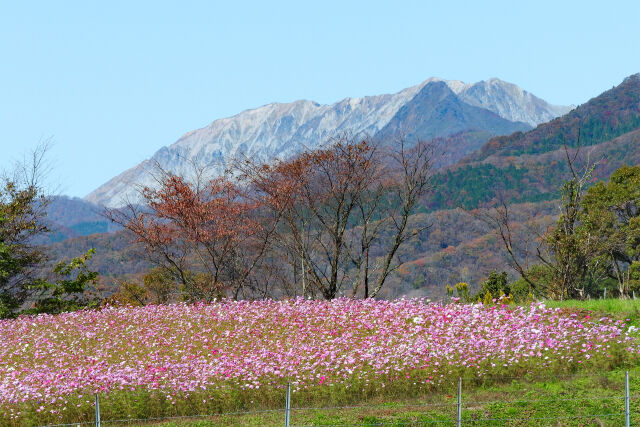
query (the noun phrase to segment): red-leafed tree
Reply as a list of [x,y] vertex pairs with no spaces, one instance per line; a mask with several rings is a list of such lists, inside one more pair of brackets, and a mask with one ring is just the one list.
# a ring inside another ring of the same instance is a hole
[[190,183],[182,177],[162,172],[158,188],[144,188],[141,193],[143,204],[130,204],[123,210],[110,210],[107,214],[112,220],[122,225],[135,236],[136,241],[144,245],[146,254],[152,262],[167,272],[181,285],[186,296],[192,300],[210,301],[217,297],[231,294],[235,297],[248,297],[259,288],[251,275],[259,266],[269,240],[267,228],[257,218],[257,203],[247,199],[241,189],[224,176],[202,182]]

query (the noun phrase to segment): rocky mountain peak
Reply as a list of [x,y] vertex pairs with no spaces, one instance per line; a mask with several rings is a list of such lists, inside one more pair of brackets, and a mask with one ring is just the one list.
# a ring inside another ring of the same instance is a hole
[[[212,173],[221,173],[230,159],[243,154],[262,161],[291,156],[306,148],[315,148],[337,134],[348,131],[354,134],[375,135],[391,123],[400,128],[404,126],[401,116],[397,116],[404,106],[412,125],[422,134],[430,136],[445,136],[470,128],[487,131],[493,135],[520,129],[522,124],[533,126],[562,114],[567,108],[553,106],[512,84],[496,79],[470,84],[455,80],[448,80],[432,77],[426,81],[393,94],[348,98],[329,105],[323,105],[313,101],[301,100],[290,103],[274,103],[244,111],[234,116],[215,120],[203,128],[186,133],[172,145],[160,149],[149,159],[115,177],[88,195],[84,199],[97,204],[116,207],[135,197],[138,186],[154,184],[150,172],[155,163],[174,173],[188,175],[193,161],[210,166]],[[419,92],[421,97],[413,102]]]

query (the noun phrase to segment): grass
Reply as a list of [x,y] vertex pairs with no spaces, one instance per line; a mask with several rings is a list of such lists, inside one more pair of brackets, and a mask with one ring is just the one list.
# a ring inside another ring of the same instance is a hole
[[[587,375],[581,374],[566,378],[488,380],[478,384],[463,384],[463,425],[504,426],[546,426],[550,425],[573,426],[618,426],[624,424],[624,369],[617,369],[612,371]],[[320,409],[292,410],[291,425],[362,425],[366,426],[385,425],[455,425],[456,411],[455,383],[438,393],[417,398],[410,397],[389,402],[374,399],[360,404],[356,407],[340,409]],[[284,411],[277,412],[219,417],[195,420],[179,420],[146,424],[165,427],[260,426],[281,426],[284,422]],[[632,422],[640,419],[640,366],[630,368],[631,404]],[[292,396],[292,406],[296,407],[295,396]]]
[[552,308],[562,308],[574,310],[586,310],[591,311],[599,315],[611,317],[622,320],[630,319],[625,322],[629,325],[640,326],[640,299],[594,299],[581,301],[577,300],[555,301],[545,301],[546,306]]

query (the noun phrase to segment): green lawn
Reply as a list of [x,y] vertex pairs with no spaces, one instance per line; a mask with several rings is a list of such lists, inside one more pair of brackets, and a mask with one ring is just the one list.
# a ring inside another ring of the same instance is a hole
[[640,323],[640,299],[596,299],[581,301],[576,300],[558,301],[545,301],[545,305],[551,308],[557,307],[562,308],[584,310],[588,310],[600,315],[624,320],[629,319],[628,324],[638,326]]
[[[479,384],[463,384],[463,425],[516,426],[624,426],[624,368],[613,371],[593,374],[579,374],[567,378],[487,380]],[[342,409],[309,409],[292,411],[291,425],[397,425],[455,425],[456,411],[456,384],[451,384],[443,388],[442,393],[387,402],[374,400],[360,403],[357,407]],[[207,419],[173,421],[152,424],[165,427],[258,426],[280,426],[284,424],[284,411],[267,413],[229,416],[219,416]],[[640,367],[632,367],[630,372],[632,424],[635,420],[640,421]],[[294,395],[291,404],[296,407]]]

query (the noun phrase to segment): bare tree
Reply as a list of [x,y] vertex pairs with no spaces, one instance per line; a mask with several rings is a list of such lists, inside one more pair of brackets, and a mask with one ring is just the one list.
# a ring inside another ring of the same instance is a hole
[[[508,255],[510,266],[534,289],[550,297],[559,299],[584,297],[583,284],[585,279],[589,274],[589,264],[595,252],[594,240],[587,236],[582,235],[578,232],[582,201],[594,169],[597,164],[591,161],[589,155],[585,161],[579,160],[580,148],[572,150],[564,143],[564,152],[569,173],[569,179],[565,181],[561,189],[561,203],[559,207],[559,217],[555,225],[547,228],[544,232],[537,232],[537,245],[532,245],[530,240],[514,232],[515,223],[511,218],[510,209],[505,196],[500,197],[499,205],[491,212],[478,217],[496,230]],[[530,266],[532,258],[549,270],[551,274],[550,283],[543,283],[532,276]]]
[[346,283],[351,282],[351,293],[355,297],[362,288],[365,297],[374,297],[379,293],[390,273],[396,269],[395,257],[402,244],[426,227],[408,230],[408,222],[420,199],[430,187],[430,177],[433,148],[427,144],[419,143],[409,150],[404,140],[400,140],[394,148],[344,136],[332,141],[328,147],[305,152],[293,159],[265,165],[246,159],[238,163],[239,176],[252,188],[251,192],[263,201],[263,205],[276,212],[274,217],[279,219],[278,245],[292,261],[294,277],[299,270],[305,293],[312,294],[316,291],[326,299],[333,299],[342,292]]
[[590,239],[584,240],[577,232],[580,217],[581,203],[594,167],[589,162],[579,170],[575,164],[579,151],[577,149],[572,157],[568,148],[565,143],[565,150],[567,162],[570,172],[570,179],[565,182],[562,187],[562,199],[560,216],[555,227],[547,231],[543,239],[543,245],[547,248],[546,255],[542,248],[537,249],[538,259],[553,272],[553,280],[551,290],[551,296],[559,299],[584,297],[581,290],[584,279],[588,273],[588,267],[591,249]]
[[474,216],[487,224],[492,229],[496,231],[502,242],[503,246],[507,253],[507,263],[514,270],[528,283],[531,288],[543,293],[546,293],[545,285],[536,281],[534,278],[530,277],[529,271],[532,261],[538,257],[539,245],[536,236],[541,235],[536,231],[530,229],[523,233],[516,231],[518,227],[518,223],[513,220],[511,211],[505,195],[502,192],[498,197],[498,205],[493,209],[484,211],[476,212]]
[[432,181],[433,163],[437,156],[436,146],[419,140],[414,147],[408,149],[405,138],[397,140],[396,147],[391,152],[393,179],[391,189],[395,196],[396,208],[391,211],[389,216],[394,236],[390,247],[386,248],[385,252],[371,297],[375,297],[380,291],[390,273],[396,268],[393,264],[397,251],[407,240],[428,228],[429,224],[413,229],[408,228],[409,217],[414,213],[421,198],[432,189]]

